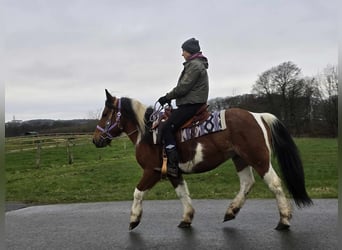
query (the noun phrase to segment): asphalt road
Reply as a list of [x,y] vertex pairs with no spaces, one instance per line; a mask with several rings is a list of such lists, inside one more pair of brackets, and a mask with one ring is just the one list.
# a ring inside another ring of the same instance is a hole
[[144,213],[140,225],[132,231],[128,231],[131,201],[98,203],[36,206],[23,208],[19,205],[8,207],[5,215],[6,229],[6,241],[7,249],[50,249],[141,249],[211,249],[249,249],[289,249],[293,250],[308,249],[326,250],[331,249],[337,249],[338,243],[337,237],[338,203],[337,199],[324,199],[314,200],[314,206],[303,209],[294,209],[291,227],[289,231],[278,231],[274,229],[278,222],[279,218],[275,200],[256,200],[248,199],[235,220],[222,223],[225,212],[230,200],[194,200],[193,205],[196,211],[194,220],[191,229],[181,229],[177,227],[182,215],[182,206],[179,200],[161,201],[143,201]]

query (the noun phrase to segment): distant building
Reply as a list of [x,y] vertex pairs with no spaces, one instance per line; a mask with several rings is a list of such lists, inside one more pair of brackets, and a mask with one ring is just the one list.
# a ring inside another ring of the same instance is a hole
[[13,116],[13,120],[9,122],[14,123],[22,123],[23,121],[24,120],[19,120],[15,119],[15,116]]

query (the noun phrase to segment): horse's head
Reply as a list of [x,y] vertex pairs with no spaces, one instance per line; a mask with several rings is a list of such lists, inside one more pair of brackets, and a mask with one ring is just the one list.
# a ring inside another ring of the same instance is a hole
[[106,99],[105,106],[100,119],[95,130],[93,137],[93,143],[98,147],[104,147],[110,144],[111,140],[115,137],[119,136],[123,132],[123,128],[122,126],[123,122],[121,118],[121,100],[118,98],[112,96],[106,89]]

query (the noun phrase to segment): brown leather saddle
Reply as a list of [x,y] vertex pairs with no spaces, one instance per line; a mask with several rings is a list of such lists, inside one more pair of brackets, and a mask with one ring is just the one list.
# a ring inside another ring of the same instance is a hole
[[[205,104],[203,104],[192,118],[191,118],[181,126],[181,129],[186,128],[190,128],[194,126],[198,125],[206,121],[210,115],[210,111],[209,113],[208,108],[209,105]],[[159,128],[159,125],[166,121],[171,115],[172,114],[172,110],[169,106],[168,108],[166,108],[164,113],[159,118],[159,119],[153,122],[152,129],[156,129]]]

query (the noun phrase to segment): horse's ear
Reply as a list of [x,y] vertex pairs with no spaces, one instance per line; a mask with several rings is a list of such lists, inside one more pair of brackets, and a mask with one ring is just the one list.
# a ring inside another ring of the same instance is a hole
[[106,107],[111,108],[109,109],[113,109],[115,108],[113,104],[114,100],[114,97],[109,93],[107,89],[105,89],[106,97],[107,98],[105,103]]
[[107,89],[105,89],[106,96],[107,100],[112,100],[113,98],[111,94],[109,93]]

